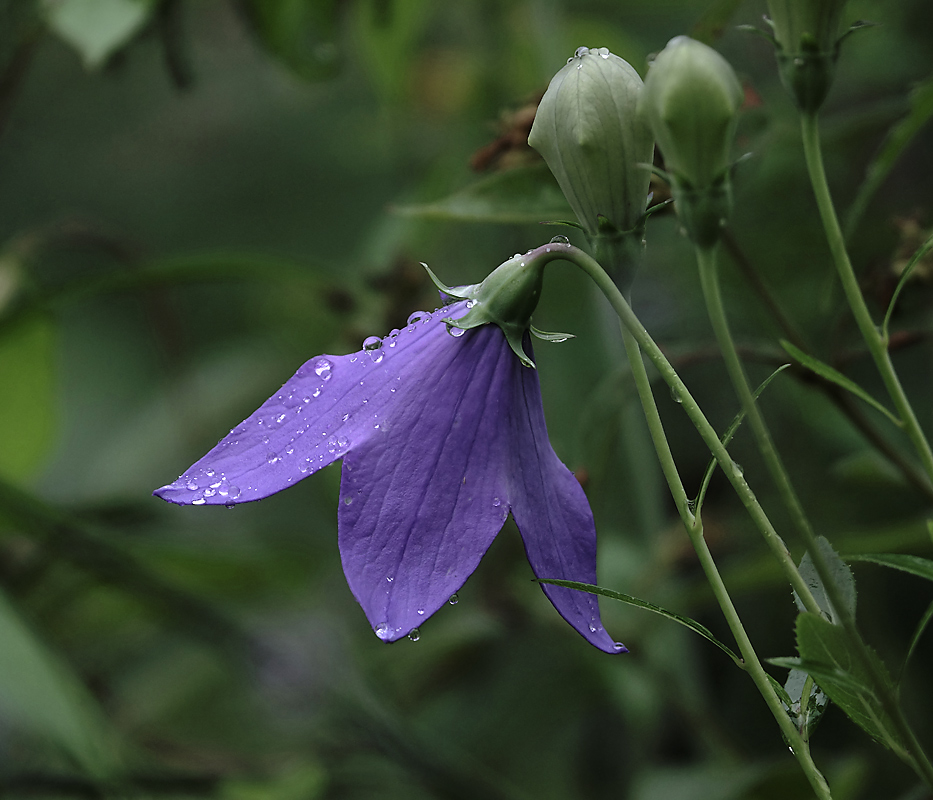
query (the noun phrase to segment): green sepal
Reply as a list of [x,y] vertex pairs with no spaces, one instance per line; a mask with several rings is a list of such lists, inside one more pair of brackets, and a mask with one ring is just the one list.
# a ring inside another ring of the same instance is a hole
[[421,266],[426,270],[430,279],[438,290],[452,298],[458,300],[470,299],[473,295],[469,292],[477,287],[475,285],[468,285],[453,287],[449,287],[444,284],[428,266],[425,262],[421,262]]
[[530,331],[532,335],[539,339],[555,343],[560,343],[572,338],[576,338],[574,334],[554,332],[548,332],[537,329],[534,325],[530,325]]

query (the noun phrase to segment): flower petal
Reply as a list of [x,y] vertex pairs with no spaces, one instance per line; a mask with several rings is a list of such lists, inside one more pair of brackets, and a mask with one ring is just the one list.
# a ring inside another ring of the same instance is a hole
[[348,582],[378,636],[387,642],[402,638],[445,604],[474,570],[508,516],[507,469],[509,461],[505,411],[516,372],[523,370],[498,326],[488,325],[452,336],[445,332],[434,335],[435,342],[401,383],[399,400],[387,415],[388,428],[352,451],[344,461],[338,517],[339,545]]
[[383,340],[366,340],[370,348],[345,356],[322,355],[309,360],[277,392],[175,481],[153,493],[165,500],[179,504],[229,504],[259,500],[281,490],[337,460],[378,433],[378,420],[395,402],[402,373],[421,368],[423,349],[447,329],[439,319],[464,310],[465,302],[432,313],[414,313],[406,327]]
[[[528,559],[536,577],[596,584],[596,533],[593,517],[585,493],[576,478],[558,458],[548,439],[537,372],[526,369],[514,376],[512,412],[509,417],[512,465],[510,470],[512,513],[523,539]],[[613,641],[602,626],[597,596],[580,591],[542,584],[543,591],[564,619],[593,645],[608,653],[625,652],[624,646]]]

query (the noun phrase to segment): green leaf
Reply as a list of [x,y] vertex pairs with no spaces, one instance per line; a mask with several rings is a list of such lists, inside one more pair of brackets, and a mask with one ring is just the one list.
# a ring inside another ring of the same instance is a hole
[[52,443],[56,425],[55,379],[55,337],[52,323],[44,317],[35,317],[4,331],[0,339],[0,427],[3,431],[3,444],[0,448],[0,476],[15,480],[29,475],[41,465]]
[[65,664],[61,662],[38,640],[0,590],[0,686],[0,715],[12,724],[55,743],[71,756],[87,773],[99,779],[111,778],[118,774],[120,766],[115,737],[95,700]]
[[[844,600],[846,609],[850,617],[854,617],[856,608],[856,590],[854,577],[846,564],[838,555],[825,537],[819,536],[817,542],[825,561],[829,563],[832,573],[832,579]],[[799,566],[799,572],[826,618],[834,624],[839,624],[838,615],[827,594],[825,587],[816,570],[809,552],[804,555]],[[807,610],[795,591],[794,598],[798,608],[802,612]]]
[[847,216],[845,228],[847,238],[855,231],[871,199],[883,183],[901,155],[920,130],[933,115],[933,75],[916,86],[911,93],[909,110],[906,116],[898,121],[890,130],[879,152],[866,170],[866,177],[860,188]]
[[[825,693],[809,674],[801,670],[791,668],[784,689],[791,702],[786,706],[805,741],[809,741],[813,732],[828,706],[829,701]],[[803,699],[806,694],[806,703]]]
[[432,203],[397,206],[394,210],[401,215],[433,219],[475,222],[530,223],[556,219],[573,218],[573,213],[547,166],[543,164],[518,167],[484,177],[447,197]]
[[[869,688],[872,682],[867,670],[862,666],[844,629],[812,613],[801,613],[797,620],[797,644],[801,659],[796,667],[812,675],[832,701],[871,736],[886,746],[900,753],[904,753],[904,745],[899,738],[893,723],[875,693]],[[874,651],[867,649],[868,656],[873,661],[876,672],[881,674],[893,693],[890,677],[883,663]]]
[[933,560],[907,554],[860,554],[847,557],[849,561],[868,562],[885,566],[902,571],[933,581]]
[[78,51],[88,69],[98,68],[115,52],[127,44],[149,19],[155,9],[155,0],[41,0],[42,8],[49,26],[56,34]]
[[613,599],[640,608],[651,611],[688,628],[701,636],[722,650],[738,665],[744,668],[743,660],[738,656],[727,646],[719,640],[704,626],[693,620],[646,601],[612,590],[593,585],[572,581],[545,579],[538,579],[538,582],[583,591]]
[[[715,458],[711,458],[707,466],[695,504],[695,514],[699,515],[702,509],[702,505],[709,485],[718,463]],[[722,444],[727,447],[745,418],[745,411],[740,411],[734,418],[721,438]],[[753,394],[756,401],[775,377],[789,367],[788,363],[778,368],[759,385]]]
[[240,6],[244,9],[255,34],[265,48],[296,74],[308,80],[317,80],[333,76],[339,67],[339,52],[337,43],[339,35],[339,0],[249,0]]
[[888,334],[890,319],[893,313],[898,297],[918,262],[933,248],[933,234],[917,249],[903,270],[897,285],[891,297],[884,319],[882,326],[882,334],[885,339],[888,339]]
[[838,371],[821,361],[805,353],[786,340],[781,340],[782,347],[797,361],[821,377],[837,385],[855,395],[888,417],[896,425],[900,427],[901,423],[896,416],[857,384]]

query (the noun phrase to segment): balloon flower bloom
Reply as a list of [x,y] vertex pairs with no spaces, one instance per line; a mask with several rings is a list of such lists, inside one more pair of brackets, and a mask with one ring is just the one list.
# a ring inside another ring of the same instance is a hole
[[[342,356],[321,355],[306,362],[274,395],[177,479],[154,493],[168,502],[189,505],[230,505],[264,499],[338,460],[343,460],[338,511],[338,542],[346,579],[378,637],[387,643],[405,637],[450,600],[474,570],[511,512],[520,532],[532,570],[537,577],[596,583],[596,532],[590,507],[580,484],[553,451],[547,433],[537,372],[524,349],[530,347],[530,333],[555,339],[530,327],[530,317],[540,291],[544,258],[516,257],[503,264],[481,284],[444,290],[455,302],[432,313],[414,313],[403,329],[364,341],[362,351]],[[542,583],[543,591],[564,619],[596,648],[611,653],[626,651],[603,628],[595,595]]]

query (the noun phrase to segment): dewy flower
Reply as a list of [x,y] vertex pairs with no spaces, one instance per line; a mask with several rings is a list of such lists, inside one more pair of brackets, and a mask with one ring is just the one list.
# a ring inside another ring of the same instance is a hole
[[[536,577],[596,583],[596,534],[592,514],[581,486],[556,455],[548,441],[537,372],[523,364],[499,323],[483,324],[479,316],[490,306],[495,316],[509,317],[509,298],[518,317],[524,316],[524,347],[528,349],[532,302],[517,296],[539,292],[544,259],[517,257],[505,263],[479,285],[448,290],[454,297],[469,297],[434,312],[413,314],[405,328],[364,342],[362,351],[344,356],[325,355],[310,359],[266,402],[175,481],[154,494],[176,504],[227,505],[262,499],[290,486],[340,458],[343,462],[338,511],[338,542],[347,582],[380,639],[393,642],[407,635],[450,600],[474,570],[511,512],[523,539],[529,561]],[[604,631],[595,595],[542,583],[545,594],[568,623],[597,648],[612,653],[626,650]]]

